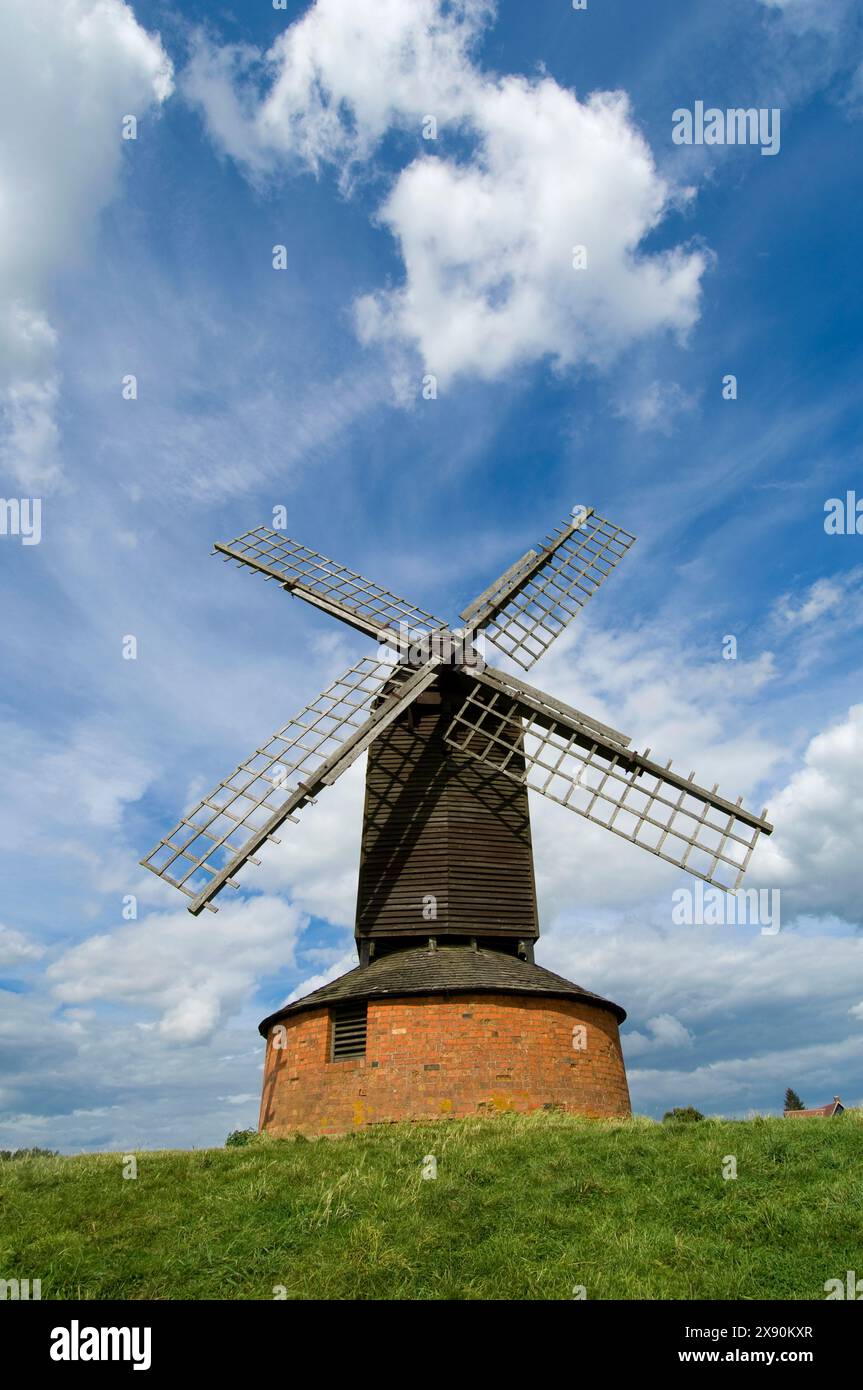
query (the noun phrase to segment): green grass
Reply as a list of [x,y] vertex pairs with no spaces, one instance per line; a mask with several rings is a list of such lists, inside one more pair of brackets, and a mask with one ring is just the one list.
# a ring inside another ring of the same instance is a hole
[[[260,1140],[245,1148],[138,1153],[138,1179],[124,1180],[120,1154],[0,1162],[0,1277],[42,1278],[42,1299],[269,1299],[280,1284],[290,1299],[570,1299],[577,1284],[593,1299],[824,1299],[823,1282],[853,1268],[863,1277],[862,1227],[863,1113],[849,1112],[840,1120],[723,1122],[659,1125],[642,1120],[606,1122],[549,1114],[373,1128],[342,1139],[313,1142]],[[420,1167],[426,1153],[437,1157],[438,1179],[423,1180]],[[724,1181],[721,1169],[725,1155],[736,1155],[738,1178]]]

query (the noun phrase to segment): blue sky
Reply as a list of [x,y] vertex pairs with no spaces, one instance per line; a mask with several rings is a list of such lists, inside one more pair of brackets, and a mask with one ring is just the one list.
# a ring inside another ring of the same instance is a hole
[[[537,959],[629,1009],[623,1037],[635,1109],[653,1116],[678,1103],[725,1115],[777,1109],[789,1084],[809,1103],[863,1103],[863,979],[859,900],[863,758],[860,680],[863,538],[824,532],[825,501],[862,487],[860,399],[862,24],[845,0],[598,4],[359,0],[273,6],[10,0],[0,20],[0,477],[3,497],[42,501],[41,543],[1,535],[4,784],[0,842],[0,1147],[36,1143],[65,1150],[207,1144],[256,1121],[262,1047],[255,1025],[287,997],[350,967],[363,769],[357,766],[244,879],[244,894],[201,919],[136,863],[180,813],[364,651],[362,640],[277,590],[208,557],[211,546],[288,509],[288,532],[447,618],[579,502],[636,533],[639,541],[572,631],[536,666],[531,679],[773,817],[777,833],[760,847],[748,882],[782,889],[782,931],[674,925],[675,869],[546,803],[532,807],[543,930]],[[674,145],[672,113],[696,104],[780,109],[781,148]],[[125,115],[138,117],[137,140],[119,138]],[[572,269],[573,245],[587,246],[588,269]],[[137,660],[122,659],[124,636],[137,638]],[[722,399],[726,374],[737,376],[737,399]],[[722,659],[725,636],[737,637],[737,660]],[[287,269],[273,269],[273,246],[286,246]],[[122,397],[126,375],[137,376],[137,400]],[[421,137],[426,115],[438,120],[436,140]]]

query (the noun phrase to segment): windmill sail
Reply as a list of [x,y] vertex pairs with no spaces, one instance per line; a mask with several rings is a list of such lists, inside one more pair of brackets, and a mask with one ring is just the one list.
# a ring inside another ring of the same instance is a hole
[[366,657],[341,676],[203,798],[140,863],[192,899],[188,909],[195,914],[212,905],[212,898],[227,884],[238,886],[232,875],[247,862],[259,863],[254,852],[274,836],[275,831],[323,787],[337,780],[388,724],[432,682],[439,662],[435,659],[414,672]]
[[495,672],[478,673],[468,695],[453,717],[445,737],[447,742],[464,754],[494,766],[496,770],[727,892],[736,889],[743,877],[759,834],[773,831],[763,815],[758,816],[708,790],[629,749],[620,737],[573,711],[570,715],[553,710],[554,699]]
[[772,832],[768,821],[679,775],[631,749],[629,737],[513,676],[478,662],[455,659],[480,631],[522,666],[529,668],[580,610],[631,546],[634,536],[584,508],[576,519],[560,525],[544,544],[523,554],[464,611],[465,627],[456,633],[430,614],[353,571],[268,528],[260,527],[216,548],[218,554],[264,576],[385,644],[393,660],[367,657],[348,670],[187,813],[141,863],[187,896],[191,913],[214,908],[212,900],[226,884],[238,888],[234,875],[285,822],[342,774],[379,735],[433,683],[444,665],[462,666],[454,714],[446,712],[440,758],[445,761],[444,744],[486,765],[484,772],[499,774],[537,791],[700,878],[727,890],[740,884],[759,834]]
[[461,614],[471,631],[483,630],[488,640],[527,671],[537,661],[595,593],[634,542],[635,536],[596,514],[592,509],[586,509],[574,520],[565,521],[548,536],[543,544],[527,552]]
[[265,527],[258,527],[241,535],[228,543],[216,543],[214,549],[227,560],[232,559],[267,578],[276,580],[292,593],[340,618],[354,628],[375,639],[384,631],[408,632],[423,634],[448,627],[446,623],[372,581],[292,539]]

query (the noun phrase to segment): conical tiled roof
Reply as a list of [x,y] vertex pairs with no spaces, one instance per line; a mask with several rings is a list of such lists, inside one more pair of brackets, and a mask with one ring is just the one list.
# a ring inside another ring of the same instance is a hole
[[444,946],[431,950],[426,945],[385,955],[365,966],[360,966],[304,997],[288,1004],[261,1022],[259,1030],[264,1037],[274,1023],[294,1013],[349,1000],[372,1000],[415,995],[469,993],[505,993],[548,996],[574,999],[610,1010],[620,1024],[627,1016],[622,1007],[544,968],[499,951],[484,949],[475,950],[467,946]]

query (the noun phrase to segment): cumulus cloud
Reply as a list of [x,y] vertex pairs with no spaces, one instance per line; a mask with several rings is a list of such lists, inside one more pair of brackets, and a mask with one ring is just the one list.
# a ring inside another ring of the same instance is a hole
[[200,33],[182,83],[187,97],[202,109],[210,134],[223,149],[254,173],[272,172],[283,158],[316,171],[324,164],[340,163],[343,182],[349,184],[353,166],[369,157],[392,126],[413,123],[429,112],[439,121],[462,119],[466,92],[474,78],[469,51],[495,10],[490,0],[456,0],[445,8],[435,0],[319,0],[263,54],[248,45],[216,46]]
[[[790,752],[788,737],[758,718],[758,697],[766,685],[775,685],[786,672],[771,652],[761,652],[748,661],[696,660],[687,645],[665,627],[644,626],[636,630],[597,632],[582,618],[582,637],[563,637],[544,661],[538,684],[631,736],[636,749],[649,744],[659,762],[671,756],[676,767],[733,799],[739,794],[756,813],[766,804],[775,833],[758,840],[744,886],[781,889],[783,927],[808,914],[860,923],[858,883],[863,817],[863,705],[848,709],[803,746],[791,774],[778,778]],[[627,914],[660,898],[670,907],[670,894],[682,880],[677,870],[537,795],[530,806],[541,906],[547,922],[570,910],[573,903],[589,903],[594,914]],[[797,599],[785,601],[778,611],[798,623],[800,611],[812,606],[812,619],[824,612],[818,640],[828,643],[847,616],[815,585]],[[835,582],[839,595],[853,591],[853,572],[847,583]]]
[[[258,1011],[243,1014],[218,1030],[219,1047],[208,1047],[206,1068],[197,1052],[166,1039],[156,1027],[141,1027],[135,1016],[137,1006],[120,1001],[97,1011],[57,1008],[45,994],[0,992],[0,1148],[39,1145],[69,1152],[101,1150],[116,1151],[222,1144],[228,1131],[256,1124],[263,1046],[255,1031]],[[244,1094],[250,1098],[243,1105],[238,1098]]]
[[673,1014],[663,1014],[648,1019],[646,1023],[646,1032],[630,1031],[626,1033],[626,1050],[627,1058],[640,1056],[649,1051],[691,1048],[694,1042],[694,1036]]
[[785,630],[811,627],[829,617],[829,638],[834,641],[840,631],[859,625],[863,620],[863,567],[858,566],[847,572],[817,580],[801,593],[784,593],[775,601],[772,617]]
[[760,881],[774,884],[790,896],[797,911],[836,916],[844,920],[859,921],[860,826],[863,821],[863,705],[856,705],[841,719],[811,740],[805,752],[802,766],[771,802],[771,815],[778,828],[772,839],[759,841],[752,868]]
[[25,962],[40,959],[44,954],[44,949],[37,944],[31,941],[22,933],[0,923],[0,968],[18,967]]
[[[598,631],[584,614],[578,632],[561,637],[543,661],[535,682],[559,698],[626,733],[637,750],[647,749],[660,764],[671,758],[675,769],[686,775],[694,769],[697,781],[735,800],[741,794],[749,807],[761,811],[762,804],[752,805],[760,787],[768,783],[788,750],[757,718],[757,696],[777,675],[770,652],[733,662],[721,660],[717,635],[716,657],[698,659],[683,634],[663,621],[621,630]],[[622,914],[662,893],[668,898],[681,879],[678,870],[539,795],[530,805],[542,911],[548,921],[575,902],[588,902],[595,913],[611,908]]]
[[125,1001],[152,1011],[157,1016],[159,1037],[168,1042],[191,1045],[207,1041],[220,1025],[252,997],[256,978],[292,963],[295,943],[304,921],[299,911],[273,898],[256,897],[244,902],[223,905],[215,916],[208,914],[205,922],[192,919],[186,911],[152,915],[112,933],[93,936],[63,954],[46,971],[55,998],[63,1004],[77,1005],[97,1000]]
[[540,963],[621,1004],[629,1013],[621,1035],[628,1070],[635,1110],[659,1113],[673,1105],[693,1104],[705,1111],[741,1115],[753,1108],[779,1110],[785,1086],[792,1085],[816,1104],[839,1092],[849,1105],[862,1101],[859,1072],[863,1043],[856,1006],[863,963],[863,940],[853,934],[831,936],[828,949],[821,929],[766,936],[738,927],[675,927],[647,907],[637,919],[608,921],[574,931],[561,921],[540,940]]
[[49,293],[55,277],[81,256],[100,212],[115,193],[122,161],[121,121],[127,113],[142,117],[167,98],[172,86],[171,65],[159,41],[139,26],[130,7],[119,0],[6,0],[0,9],[0,122],[5,133],[0,153],[0,464],[24,489],[46,488],[59,480],[57,409],[59,378],[56,362],[57,333],[49,318]]
[[356,951],[354,947],[343,953],[323,971],[306,978],[295,987],[286,998],[286,1003],[302,998],[356,967],[358,963]]
[[[470,0],[446,8],[434,0],[357,0],[348,8],[339,0],[320,0],[263,55],[237,48],[220,49],[201,38],[185,78],[185,93],[202,109],[212,138],[256,179],[280,167],[338,166],[347,188],[358,163],[369,159],[389,129],[409,130],[428,150],[402,169],[378,214],[399,244],[405,269],[403,285],[359,297],[354,313],[360,339],[418,351],[427,369],[443,384],[461,372],[494,379],[516,365],[548,358],[557,366],[606,365],[626,346],[662,329],[683,336],[698,318],[700,283],[709,258],[702,249],[678,246],[648,255],[640,245],[685,194],[660,176],[623,92],[594,93],[584,101],[552,80],[486,76],[471,56],[471,47],[492,12],[490,5]],[[459,154],[437,155],[437,139],[460,142]],[[421,142],[423,128],[435,138]]]
[[0,724],[0,730],[8,739],[6,782],[8,796],[0,817],[0,826],[6,847],[27,848],[38,846],[49,829],[60,837],[74,836],[88,827],[111,831],[119,827],[125,805],[140,798],[152,779],[152,768],[130,748],[128,736],[115,720],[94,719],[82,723],[64,736],[61,747],[55,749],[29,735],[16,724]]
[[863,1038],[855,1037],[788,1047],[779,1046],[768,1052],[728,1057],[689,1070],[665,1068],[661,1070],[637,1068],[628,1071],[631,1093],[642,1098],[641,1104],[657,1115],[667,1107],[694,1104],[705,1112],[742,1117],[751,1113],[781,1112],[784,1089],[794,1082],[813,1105],[828,1103],[839,1087],[846,1105],[859,1105],[863,1098],[853,1078],[863,1060]]
[[338,926],[353,927],[357,889],[366,759],[364,755],[334,786],[323,793],[315,806],[306,808],[297,823],[281,836],[280,846],[267,845],[261,850],[262,866],[256,872],[255,885],[267,892],[289,891],[293,903],[303,912],[326,920]]
[[647,909],[640,921],[618,921],[616,926],[603,925],[573,934],[565,924],[556,925],[543,940],[543,964],[617,1000],[632,1013],[632,1021],[669,1016],[702,1039],[729,1018],[772,1012],[786,1020],[788,1006],[809,1010],[801,1025],[811,1043],[823,1018],[838,1012],[840,1029],[847,1031],[847,1011],[859,1000],[863,942],[856,934],[832,935],[829,949],[817,929],[763,936],[755,929],[731,926],[675,926],[656,909]]

